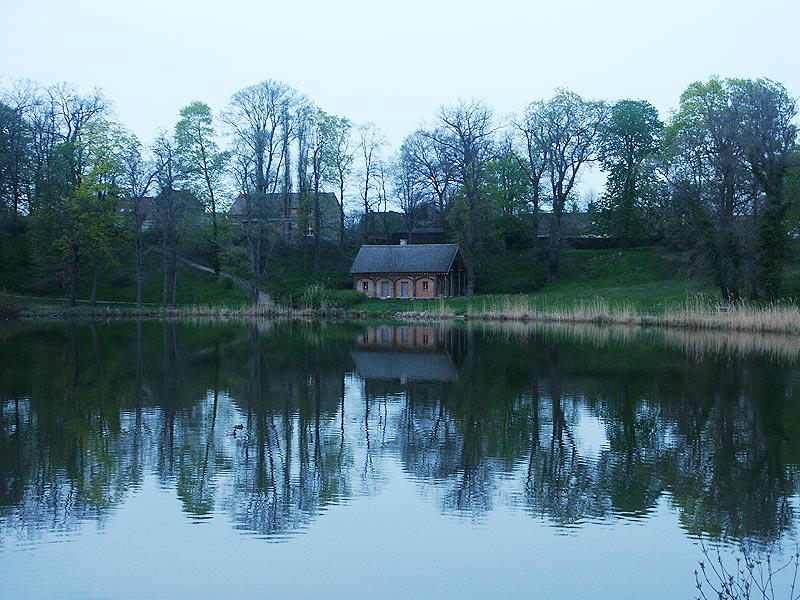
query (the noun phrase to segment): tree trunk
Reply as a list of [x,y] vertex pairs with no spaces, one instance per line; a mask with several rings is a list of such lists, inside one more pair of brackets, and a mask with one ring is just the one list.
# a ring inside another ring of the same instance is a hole
[[553,283],[557,282],[559,278],[560,262],[561,230],[561,211],[553,211],[551,218],[549,237],[548,276],[548,282]]
[[319,273],[321,265],[321,227],[320,204],[319,182],[318,178],[315,183],[314,202],[314,233],[315,273]]
[[167,306],[169,297],[169,255],[165,247],[162,256],[163,283],[162,296],[162,306]]
[[74,239],[70,238],[68,242],[68,248],[69,292],[69,305],[72,307],[76,306],[77,302],[78,269],[78,257],[77,250]]
[[539,240],[538,241],[539,229],[539,219],[538,202],[533,206],[532,223],[532,231],[531,252],[532,260],[534,268],[538,266]]
[[176,256],[174,254],[171,259],[172,281],[172,307],[177,309],[177,287],[178,273]]
[[254,237],[251,230],[248,236],[248,243],[250,252],[251,264],[251,300],[254,308],[258,305],[259,301],[258,286],[258,279],[260,259],[260,236]]
[[98,286],[99,284],[100,268],[99,264],[94,267],[92,287],[91,292],[90,299],[90,303],[93,307],[96,303],[96,298]]
[[344,185],[340,185],[339,212],[339,226],[340,224],[339,239],[340,267],[343,270],[345,266],[344,221],[345,223],[344,198]]
[[141,235],[141,231],[137,230],[135,252],[136,274],[136,301],[137,309],[141,309],[142,305],[142,291],[143,285],[142,262],[142,246],[143,244]]

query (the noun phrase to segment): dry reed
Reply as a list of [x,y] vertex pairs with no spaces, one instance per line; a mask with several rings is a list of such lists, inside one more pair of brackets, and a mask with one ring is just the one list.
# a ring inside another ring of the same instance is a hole
[[526,296],[486,298],[479,307],[469,304],[462,317],[444,300],[427,303],[424,310],[377,313],[340,308],[324,301],[295,308],[270,303],[254,306],[226,306],[198,305],[174,307],[150,306],[139,308],[128,305],[106,304],[76,308],[52,307],[20,312],[20,316],[31,318],[64,318],[77,317],[100,318],[270,318],[280,317],[329,319],[333,320],[379,318],[407,321],[437,321],[459,319],[500,322],[507,321],[553,323],[581,323],[627,325],[703,330],[714,330],[762,333],[800,334],[800,307],[793,303],[765,306],[758,306],[746,303],[721,306],[711,305],[702,298],[689,299],[683,306],[656,312],[645,312],[625,302],[614,303],[599,297],[569,305],[548,305],[546,301],[537,303]]
[[651,326],[691,329],[708,329],[749,332],[800,334],[800,308],[794,304],[759,306],[744,303],[722,306],[711,306],[700,299],[687,301],[683,307],[668,309],[659,314],[640,312],[627,303],[613,304],[600,297],[587,301],[581,301],[567,307],[539,307],[524,296],[486,300],[479,311],[468,310],[466,317],[474,320],[567,323],[622,324],[628,325]]

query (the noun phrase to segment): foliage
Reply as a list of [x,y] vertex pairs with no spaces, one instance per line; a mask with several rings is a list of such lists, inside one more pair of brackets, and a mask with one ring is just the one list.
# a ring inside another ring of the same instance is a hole
[[16,317],[20,310],[19,303],[4,292],[0,290],[0,319],[7,319]]
[[791,122],[796,112],[796,105],[781,85],[767,80],[720,79],[715,77],[706,82],[695,82],[681,95],[681,104],[667,131],[666,175],[673,189],[673,199],[683,214],[680,220],[700,234],[693,237],[703,241],[702,249],[724,301],[736,302],[744,289],[749,288],[751,299],[759,296],[759,286],[769,301],[774,301],[779,294],[785,257],[787,200],[784,195],[787,170],[795,148],[797,129]]
[[603,125],[598,156],[602,167],[608,174],[605,193],[599,198],[597,218],[603,233],[620,239],[621,247],[626,248],[631,238],[644,236],[648,233],[647,210],[653,208],[657,156],[660,151],[660,138],[663,125],[659,119],[657,110],[646,101],[622,100],[613,105],[608,121]]
[[221,248],[217,214],[221,207],[219,201],[228,154],[219,150],[216,142],[212,114],[207,104],[195,100],[180,111],[181,118],[175,126],[176,155],[181,164],[181,171],[189,188],[206,206],[211,216],[212,227],[211,236],[211,265],[218,277],[221,267]]
[[[585,166],[597,160],[608,174],[608,185],[592,208],[600,233],[626,241],[654,226],[670,247],[686,249],[694,272],[712,276],[726,302],[747,296],[773,302],[795,291],[796,259],[789,249],[799,221],[796,104],[780,84],[764,79],[713,79],[689,85],[664,134],[655,109],[644,100],[622,100],[610,107],[561,88],[550,99],[531,101],[521,117],[512,119],[513,137],[484,102],[474,101],[441,107],[432,126],[423,126],[406,137],[394,161],[383,154],[387,142],[377,127],[329,114],[286,84],[270,79],[236,92],[221,116],[226,131],[218,131],[209,106],[199,100],[184,107],[171,135],[163,132],[149,149],[109,119],[109,104],[99,92],[81,94],[67,84],[42,88],[29,83],[0,94],[0,251],[6,257],[1,280],[49,294],[61,286],[75,302],[77,290],[87,290],[87,280],[119,271],[132,253],[138,287],[142,287],[144,255],[156,251],[163,259],[162,302],[172,301],[179,278],[178,259],[190,258],[219,270],[222,266],[248,280],[252,292],[263,284],[296,301],[312,282],[331,288],[350,287],[345,269],[356,242],[378,238],[372,226],[394,216],[409,230],[427,229],[416,241],[460,242],[470,273],[471,291],[529,291],[540,288],[543,264],[553,285],[561,277],[562,214],[569,209]],[[344,222],[336,266],[322,252],[332,250],[322,236],[320,194],[338,187],[339,221]],[[249,201],[243,222],[227,231],[222,212],[232,190]],[[288,248],[295,253],[300,269],[272,277],[273,258]],[[344,215],[345,186],[358,190],[362,214]],[[189,219],[179,200],[192,190],[205,208]],[[8,263],[8,255],[24,238],[28,253]],[[8,273],[24,263],[32,266],[22,279]],[[550,208],[547,232],[538,225],[543,208]],[[547,257],[541,253],[539,231],[550,238]],[[220,149],[218,133],[229,134],[230,146]],[[499,254],[510,266],[494,270]],[[269,195],[284,199],[266,207]],[[312,260],[316,275],[305,273]]]

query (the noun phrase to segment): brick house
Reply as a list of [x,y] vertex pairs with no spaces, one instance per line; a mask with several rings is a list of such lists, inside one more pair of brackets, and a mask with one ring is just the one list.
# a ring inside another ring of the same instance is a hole
[[355,289],[370,297],[383,298],[424,298],[445,297],[463,295],[466,285],[466,272],[463,259],[457,244],[426,244],[410,245],[401,240],[400,245],[365,245],[361,247],[349,272],[354,278]]
[[[296,193],[269,193],[265,194],[240,195],[233,203],[228,211],[228,216],[232,223],[242,224],[257,222],[266,223],[274,235],[288,243],[297,242],[305,238],[313,237],[314,211],[314,194],[303,195]],[[341,228],[338,199],[334,193],[322,192],[319,194],[320,208],[321,239],[325,242],[334,243],[339,241]]]

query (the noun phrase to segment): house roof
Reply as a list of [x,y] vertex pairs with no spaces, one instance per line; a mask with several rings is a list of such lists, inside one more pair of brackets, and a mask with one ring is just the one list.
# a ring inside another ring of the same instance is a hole
[[350,274],[367,273],[415,273],[424,272],[445,273],[449,271],[459,251],[459,246],[455,244],[413,244],[411,245],[365,245],[361,247],[350,270]]
[[[251,201],[255,203],[250,207],[254,210],[263,210],[278,209],[283,210],[284,196],[288,202],[288,209],[295,210],[300,207],[301,194],[297,193],[269,193],[261,195],[251,195]],[[240,194],[228,210],[229,215],[234,216],[242,216],[247,214],[247,199],[244,194]],[[338,200],[335,194],[330,192],[320,192],[320,198],[323,203],[328,202],[335,202],[338,206]],[[309,201],[313,201],[313,193],[305,195]],[[263,202],[258,200],[263,197]]]
[[[561,216],[561,235],[565,237],[584,237],[589,234],[593,223],[593,216],[586,212],[563,212]],[[553,218],[553,213],[543,212],[539,215],[538,237],[549,237]]]

